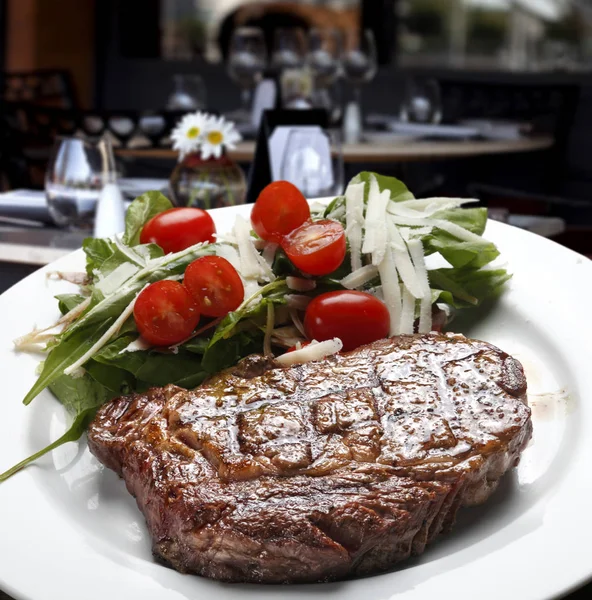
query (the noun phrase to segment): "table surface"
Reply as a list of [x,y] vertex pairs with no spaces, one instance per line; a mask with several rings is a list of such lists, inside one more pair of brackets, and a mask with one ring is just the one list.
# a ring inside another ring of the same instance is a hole
[[[537,151],[550,148],[554,142],[553,136],[542,135],[508,140],[419,140],[394,143],[347,143],[343,145],[343,155],[345,163],[387,163],[410,162],[500,154]],[[169,148],[117,148],[116,155],[136,158],[173,159],[177,158],[177,152]],[[238,162],[249,162],[254,159],[255,141],[245,141],[238,144],[234,150],[229,151],[229,157]]]

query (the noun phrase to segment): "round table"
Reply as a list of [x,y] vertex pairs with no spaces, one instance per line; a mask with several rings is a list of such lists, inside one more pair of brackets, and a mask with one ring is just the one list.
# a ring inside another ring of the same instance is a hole
[[[489,155],[530,152],[544,150],[552,147],[554,140],[552,136],[541,135],[510,140],[455,140],[423,141],[419,140],[395,144],[361,142],[344,144],[343,149],[344,163],[389,163],[412,162],[472,157]],[[117,156],[148,159],[177,159],[177,152],[169,148],[126,148],[115,148]],[[229,157],[238,162],[252,162],[255,150],[255,141],[245,141],[238,144],[234,150],[229,151]]]

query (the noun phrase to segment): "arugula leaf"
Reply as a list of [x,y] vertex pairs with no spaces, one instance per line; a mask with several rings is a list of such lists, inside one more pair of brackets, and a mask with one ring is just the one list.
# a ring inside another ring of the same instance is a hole
[[90,375],[86,374],[79,378],[74,378],[63,375],[55,380],[50,386],[52,392],[74,418],[72,423],[66,432],[59,438],[49,445],[0,474],[0,482],[5,481],[13,475],[42,456],[66,443],[76,441],[83,435],[96,412],[97,408],[112,398],[114,394],[110,393],[106,388],[92,379]]
[[58,308],[61,314],[64,315],[71,311],[74,308],[86,300],[84,296],[77,294],[69,293],[71,294],[66,294],[56,295],[55,297],[58,302]]
[[444,302],[456,308],[467,308],[478,306],[483,300],[498,295],[507,281],[513,276],[504,269],[489,269],[467,267],[463,268],[447,268],[435,269],[428,271],[432,293],[432,302]]
[[264,333],[258,328],[254,327],[247,331],[241,331],[228,338],[222,338],[208,348],[202,359],[202,367],[210,374],[216,373],[235,364],[241,359],[251,354],[262,352]]
[[86,238],[83,242],[82,248],[86,256],[86,273],[95,280],[96,272],[100,271],[103,264],[106,261],[114,254],[115,244],[108,239],[94,238]]
[[370,187],[371,178],[375,177],[381,192],[386,189],[390,192],[391,201],[398,202],[415,199],[413,195],[408,189],[403,182],[394,177],[389,176],[385,176],[375,173],[365,171],[360,173],[352,179],[350,183],[365,183],[364,202],[367,204]]
[[122,239],[125,244],[129,246],[135,246],[139,244],[141,231],[145,224],[153,217],[160,213],[173,207],[172,203],[160,192],[156,191],[149,191],[135,199],[127,210],[125,222],[125,232]]
[[132,374],[121,368],[104,364],[94,360],[90,360],[85,366],[85,370],[95,381],[114,394],[119,395],[124,395],[133,392],[136,382],[135,378]]

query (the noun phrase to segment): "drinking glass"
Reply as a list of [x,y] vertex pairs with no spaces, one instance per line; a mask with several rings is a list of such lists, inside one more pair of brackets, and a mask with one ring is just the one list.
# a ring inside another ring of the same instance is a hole
[[361,104],[361,87],[369,82],[375,77],[378,67],[376,45],[374,35],[371,30],[365,30],[361,32],[353,32],[346,36],[345,44],[342,56],[341,65],[345,79],[353,86],[355,99],[358,104]]
[[227,72],[230,77],[241,89],[242,110],[246,119],[250,113],[251,91],[263,77],[267,62],[267,55],[264,36],[261,29],[254,27],[240,27],[233,31],[227,65]]
[[439,84],[435,79],[409,79],[405,85],[404,98],[401,107],[400,115],[401,121],[425,124],[437,124],[441,122],[442,116],[441,96]]
[[93,142],[82,139],[65,137],[57,139],[52,150],[45,178],[45,189],[49,213],[57,225],[72,230],[92,230],[97,203],[101,190],[105,184],[115,182],[116,176],[113,154],[110,142],[106,138]]
[[314,198],[340,195],[343,191],[344,169],[341,141],[338,132],[312,128],[308,130],[294,130],[290,132],[285,148],[280,175],[281,179],[293,183],[308,198]]
[[339,32],[335,29],[312,28],[309,34],[307,62],[312,74],[314,83],[314,105],[331,110],[331,100],[329,91],[339,75],[341,42]]
[[303,30],[299,28],[277,28],[274,34],[274,41],[272,57],[272,66],[280,72],[287,69],[298,69],[303,67],[305,62],[307,43],[305,34]]
[[174,89],[167,102],[166,108],[169,110],[185,110],[189,111],[198,110],[202,110],[206,108],[206,91],[203,79],[198,75],[177,74],[173,76],[173,81]]

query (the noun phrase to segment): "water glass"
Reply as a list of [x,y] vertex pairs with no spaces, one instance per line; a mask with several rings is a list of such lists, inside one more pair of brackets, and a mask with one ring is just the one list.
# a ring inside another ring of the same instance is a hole
[[303,30],[299,28],[279,28],[275,31],[274,38],[274,43],[272,55],[272,65],[276,70],[280,71],[291,69],[299,69],[304,66],[307,49],[307,42],[305,34]]
[[233,31],[227,65],[227,72],[230,77],[241,89],[242,110],[246,119],[250,113],[251,91],[263,77],[267,62],[267,52],[263,32],[260,28],[252,27],[240,27]]
[[167,102],[166,108],[169,110],[185,110],[190,111],[206,109],[206,90],[203,78],[198,75],[177,74],[173,76],[173,91]]
[[92,230],[97,202],[104,184],[114,182],[116,178],[112,148],[108,140],[104,138],[97,142],[93,142],[77,138],[57,138],[51,153],[45,178],[45,189],[49,213],[57,225],[72,230]]
[[433,79],[409,79],[405,85],[404,99],[401,106],[400,117],[401,121],[424,124],[437,124],[441,122],[442,116],[442,108],[440,88],[438,82]]
[[330,90],[339,75],[340,67],[341,39],[338,31],[334,29],[313,28],[309,33],[308,44],[309,49],[307,57],[307,64],[312,74],[314,83],[314,90],[313,105],[330,110],[332,106]]
[[343,194],[344,176],[344,166],[341,142],[338,132],[323,130],[318,127],[308,129],[296,129],[290,132],[285,148],[280,175],[281,179],[293,183],[308,198],[316,198]]
[[371,81],[376,75],[378,68],[376,44],[373,32],[370,30],[365,30],[361,32],[350,33],[346,38],[341,63],[344,76],[347,82],[353,86],[356,100],[359,104],[361,99],[361,87]]

